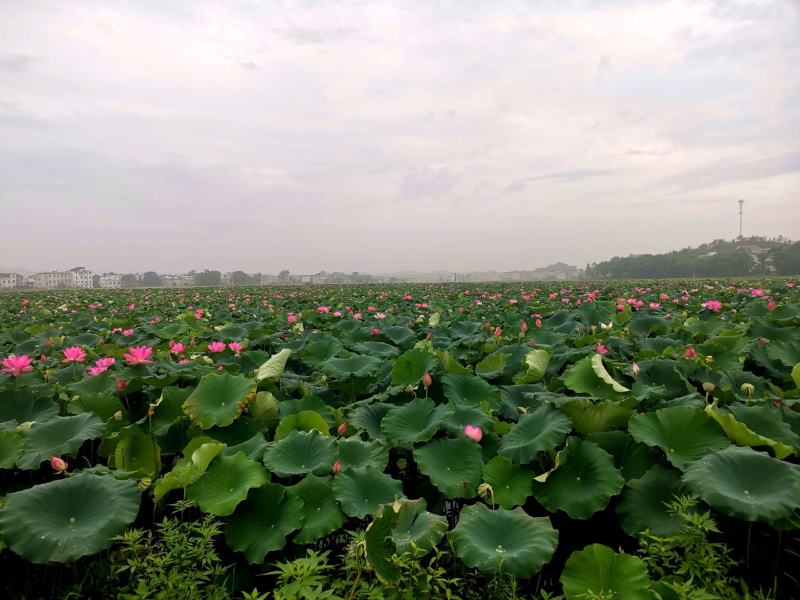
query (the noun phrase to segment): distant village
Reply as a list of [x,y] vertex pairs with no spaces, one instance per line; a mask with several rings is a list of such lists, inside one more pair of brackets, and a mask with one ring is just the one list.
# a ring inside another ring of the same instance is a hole
[[286,269],[277,274],[247,273],[242,271],[224,272],[211,270],[193,271],[182,274],[161,274],[151,271],[140,273],[96,273],[81,266],[63,271],[48,271],[27,275],[16,273],[0,273],[0,288],[71,289],[122,289],[142,287],[157,287],[176,288],[198,286],[232,286],[316,284],[398,283],[405,282],[430,283],[463,282],[562,280],[580,279],[585,271],[561,262],[534,270],[490,271],[455,273],[438,271],[429,273],[409,272],[378,274],[331,272],[322,271],[314,274],[292,274]]

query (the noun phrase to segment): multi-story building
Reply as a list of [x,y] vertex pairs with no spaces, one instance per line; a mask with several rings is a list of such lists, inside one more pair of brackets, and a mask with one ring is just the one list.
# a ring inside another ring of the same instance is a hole
[[73,286],[73,277],[71,271],[52,271],[48,272],[36,273],[34,276],[34,288],[51,289],[69,288]]
[[98,287],[106,289],[117,289],[121,288],[121,275],[114,273],[107,273],[99,275],[98,282]]
[[190,274],[175,275],[171,274],[169,275],[161,275],[162,285],[164,287],[174,288],[189,287],[194,285],[194,276]]
[[79,288],[93,288],[94,284],[93,273],[83,267],[75,267],[69,271],[72,277],[72,287]]
[[22,275],[15,273],[0,273],[0,288],[18,288],[23,287],[24,278]]

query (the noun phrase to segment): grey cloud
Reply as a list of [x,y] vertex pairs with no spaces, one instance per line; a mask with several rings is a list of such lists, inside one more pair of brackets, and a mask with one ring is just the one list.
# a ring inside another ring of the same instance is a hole
[[18,54],[10,53],[8,54],[0,54],[0,69],[4,69],[10,71],[22,71],[31,67],[37,60],[34,56],[26,54]]

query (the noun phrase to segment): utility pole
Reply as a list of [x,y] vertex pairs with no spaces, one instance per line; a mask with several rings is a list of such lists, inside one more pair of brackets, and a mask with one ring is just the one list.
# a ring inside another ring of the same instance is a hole
[[744,199],[740,199],[738,200],[739,208],[739,237],[740,241],[743,237],[742,232],[742,220]]

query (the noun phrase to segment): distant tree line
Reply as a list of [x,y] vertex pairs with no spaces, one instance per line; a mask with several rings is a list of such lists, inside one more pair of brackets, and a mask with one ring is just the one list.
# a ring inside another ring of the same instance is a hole
[[769,239],[758,236],[731,241],[719,240],[693,248],[687,248],[662,254],[646,254],[615,258],[587,266],[588,277],[619,279],[746,276],[753,275],[800,275],[800,242],[793,243],[781,237]]

